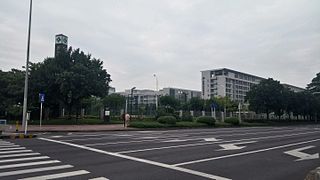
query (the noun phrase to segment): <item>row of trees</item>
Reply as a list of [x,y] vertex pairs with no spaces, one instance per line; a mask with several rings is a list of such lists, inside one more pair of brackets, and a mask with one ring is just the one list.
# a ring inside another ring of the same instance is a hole
[[[86,54],[78,49],[73,49],[70,47],[67,51],[54,58],[46,58],[43,62],[35,63],[30,63],[28,103],[29,110],[33,111],[37,111],[39,106],[39,93],[45,93],[45,98],[46,116],[58,117],[61,113],[63,107],[69,115],[74,114],[79,114],[81,108],[87,105],[88,100],[93,96],[103,98],[108,94],[109,83],[111,80],[110,76],[104,68],[103,70],[103,62],[97,58],[92,58],[90,54]],[[7,72],[0,71],[0,116],[3,116],[17,118],[16,116],[21,116],[21,104],[23,103],[24,71],[13,69]]]
[[304,119],[308,118],[309,120],[315,118],[320,114],[320,97],[319,99],[320,91],[320,72],[317,75],[308,86],[306,91],[295,92],[281,85],[279,81],[276,81],[271,78],[261,81],[258,85],[254,85],[248,93],[247,92],[246,98],[249,104],[249,109],[258,113],[266,113],[268,120],[269,118],[269,114],[273,113],[279,117],[279,120],[282,115],[287,115],[291,120],[293,114],[297,119],[299,115],[304,117]]

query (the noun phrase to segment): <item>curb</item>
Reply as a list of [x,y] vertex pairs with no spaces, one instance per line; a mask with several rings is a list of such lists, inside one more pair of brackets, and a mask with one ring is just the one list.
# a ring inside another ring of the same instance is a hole
[[37,137],[37,135],[31,134],[25,134],[27,135],[23,134],[10,134],[6,135],[0,135],[0,139],[28,139]]
[[320,180],[320,167],[317,168],[309,172],[304,180]]

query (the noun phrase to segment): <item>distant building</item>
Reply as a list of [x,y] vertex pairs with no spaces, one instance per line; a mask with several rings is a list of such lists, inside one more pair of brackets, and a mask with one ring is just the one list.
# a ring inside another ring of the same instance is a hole
[[68,48],[68,37],[62,34],[59,34],[55,36],[55,57],[59,57],[58,56],[62,54],[60,53],[66,52]]
[[212,70],[201,71],[202,75],[202,99],[209,99],[212,97],[223,97],[227,96],[232,100],[240,102],[244,102],[246,94],[250,89],[252,85],[257,84],[264,79],[258,76],[253,75],[233,70],[225,68],[220,69],[216,69]]
[[110,86],[108,89],[108,95],[113,94],[117,91],[116,90],[115,88]]
[[[159,92],[152,90],[142,90],[134,89],[132,93],[134,101],[133,104],[146,105],[156,104],[156,96],[159,95]],[[131,97],[131,90],[129,89],[122,92],[121,92],[116,93],[122,95],[126,97]]]
[[[232,100],[240,102],[244,102],[246,94],[251,89],[252,85],[259,84],[261,80],[264,80],[264,78],[246,73],[241,72],[225,68],[217,69],[211,70],[201,71],[202,77],[202,99],[209,99],[213,97],[223,97],[227,96]],[[306,90],[292,85],[286,84],[282,84],[283,86],[288,88],[295,92],[300,92]]]
[[299,87],[287,84],[285,84],[283,83],[282,85],[287,88],[294,92],[297,92],[295,93],[305,91],[306,89]]
[[158,93],[162,96],[170,96],[175,98],[176,99],[181,101],[182,102],[186,102],[188,101],[192,98],[196,97],[201,98],[201,91],[192,90],[177,88],[167,87],[169,88],[164,88]]

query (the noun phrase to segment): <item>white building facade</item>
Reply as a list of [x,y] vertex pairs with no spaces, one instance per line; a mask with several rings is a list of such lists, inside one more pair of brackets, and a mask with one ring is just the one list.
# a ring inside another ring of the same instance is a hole
[[264,79],[260,77],[253,75],[237,71],[225,68],[220,69],[216,69],[212,70],[201,71],[202,77],[202,99],[209,99],[213,97],[223,97],[228,96],[231,100],[240,102],[244,103],[246,94],[249,91],[252,85],[260,83],[260,81]]
[[[225,68],[217,69],[211,70],[201,71],[202,77],[202,99],[209,99],[213,97],[223,97],[228,96],[231,100],[243,103],[245,100],[246,93],[250,91],[251,87],[256,84],[259,84],[261,80],[264,80],[265,78],[233,70]],[[300,92],[306,89],[287,84],[281,84],[285,87],[295,92]]]
[[169,96],[173,97],[178,100],[182,102],[186,102],[193,98],[198,97],[196,98],[201,98],[201,91],[192,90],[177,88],[167,87],[169,88],[164,88],[159,92],[161,96]]

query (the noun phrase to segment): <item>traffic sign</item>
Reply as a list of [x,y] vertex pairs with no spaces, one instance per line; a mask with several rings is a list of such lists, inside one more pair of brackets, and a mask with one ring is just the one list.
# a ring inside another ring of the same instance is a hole
[[44,103],[45,99],[45,94],[43,93],[39,93],[39,99],[41,103]]

